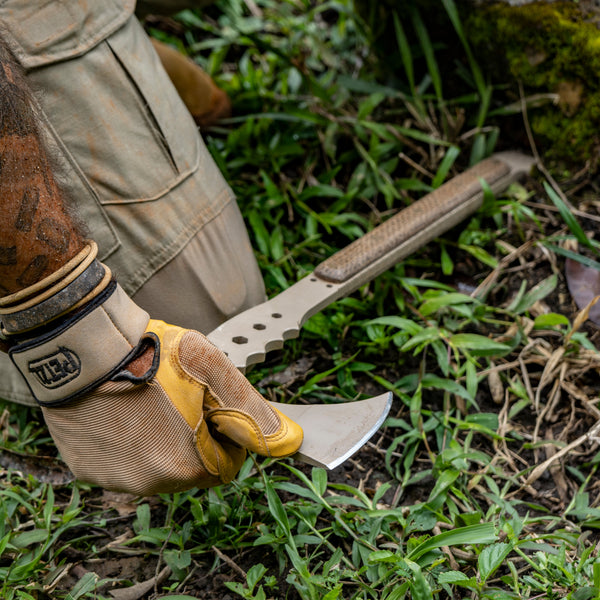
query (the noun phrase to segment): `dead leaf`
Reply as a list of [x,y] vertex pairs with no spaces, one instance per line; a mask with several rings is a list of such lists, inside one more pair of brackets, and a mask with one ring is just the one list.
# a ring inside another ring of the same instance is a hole
[[[563,504],[568,503],[569,491],[568,484],[563,469],[563,464],[559,461],[549,463],[548,469],[554,481],[556,490]],[[555,446],[549,443],[544,446],[544,448],[547,460],[551,461],[557,450]],[[554,438],[551,428],[546,431],[546,440],[553,440]]]
[[600,295],[600,271],[586,266],[575,260],[567,258],[565,262],[565,273],[568,287],[572,297],[579,310],[583,310],[589,306],[587,317],[593,322],[600,325],[600,305],[590,305],[595,298]]
[[260,388],[274,383],[287,387],[299,380],[303,380],[314,363],[316,359],[315,357],[302,357],[291,364],[280,372],[267,376],[257,383]]
[[562,448],[542,463],[537,465],[530,473],[522,486],[530,486],[541,477],[544,472],[550,467],[550,465],[559,460],[565,455],[585,442],[588,441],[596,442],[600,429],[600,422],[597,422],[589,431]]
[[504,400],[504,388],[498,371],[495,367],[494,363],[490,361],[490,371],[487,378],[488,384],[493,400],[496,404],[502,404]]
[[109,591],[110,595],[117,600],[139,600],[148,593],[154,589],[156,585],[159,585],[170,575],[171,571],[170,567],[166,566],[160,572],[157,576],[143,582],[135,584],[132,586]]
[[558,347],[552,354],[545,364],[536,392],[534,403],[535,409],[539,411],[541,394],[543,390],[549,383],[555,379],[555,370],[560,364],[566,349],[563,347]]
[[565,346],[569,344],[571,337],[579,330],[586,320],[590,319],[590,313],[592,310],[600,300],[600,295],[592,299],[588,305],[577,314],[573,322],[572,328],[565,337]]
[[139,497],[133,494],[108,491],[109,490],[103,490],[102,499],[102,507],[105,509],[114,509],[121,517],[129,516],[136,513],[137,509],[137,505],[135,500]]
[[548,314],[552,312],[550,308],[547,303],[540,300],[538,300],[530,307],[529,312],[535,317],[542,315]]
[[561,81],[555,90],[559,97],[558,103],[564,114],[568,116],[575,114],[581,103],[584,91],[584,84],[580,81]]

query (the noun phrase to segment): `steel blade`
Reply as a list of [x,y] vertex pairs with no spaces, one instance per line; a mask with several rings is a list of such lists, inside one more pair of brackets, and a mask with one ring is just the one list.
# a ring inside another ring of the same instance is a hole
[[365,400],[332,404],[317,404],[313,405],[285,404],[269,402],[275,407],[302,427],[304,432],[304,440],[298,452],[292,456],[293,459],[330,470],[340,465],[353,455],[373,436],[383,423],[390,410],[392,402],[392,393],[388,392]]

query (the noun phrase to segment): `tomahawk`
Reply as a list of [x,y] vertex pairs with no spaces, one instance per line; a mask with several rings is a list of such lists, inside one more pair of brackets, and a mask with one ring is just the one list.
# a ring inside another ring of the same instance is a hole
[[[303,323],[311,316],[336,300],[351,293],[421,247],[459,223],[482,205],[485,183],[495,194],[504,191],[508,185],[529,171],[535,162],[531,157],[515,152],[506,152],[493,155],[453,178],[319,264],[313,272],[269,300],[231,318],[209,334],[208,338],[225,353],[243,373],[248,366],[264,360],[267,352],[281,348],[285,341],[298,336]],[[272,403],[304,428],[305,438],[296,459],[330,469],[335,468],[361,447],[379,428],[390,410],[392,393],[386,393],[367,400],[334,404],[297,405]]]

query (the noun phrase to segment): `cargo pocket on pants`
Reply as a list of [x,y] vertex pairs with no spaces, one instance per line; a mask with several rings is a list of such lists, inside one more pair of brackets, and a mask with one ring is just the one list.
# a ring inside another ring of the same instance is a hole
[[197,133],[190,116],[176,93],[169,93],[172,86],[141,26],[133,17],[125,25],[81,57],[49,66],[30,75],[44,92],[43,106],[69,153],[74,157],[96,193],[101,204],[111,204],[157,200],[191,174],[198,164]]

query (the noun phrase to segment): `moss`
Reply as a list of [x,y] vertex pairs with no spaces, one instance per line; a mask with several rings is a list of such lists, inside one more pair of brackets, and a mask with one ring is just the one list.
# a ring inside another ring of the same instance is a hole
[[592,19],[597,13],[587,13],[580,5],[569,2],[538,2],[517,7],[499,3],[480,7],[466,16],[465,25],[469,39],[496,83],[522,82],[526,94],[556,93],[559,103],[546,105],[529,111],[532,128],[540,149],[547,158],[571,163],[592,160],[594,164],[598,162],[598,150],[600,143],[600,31]]
[[[482,70],[498,86],[494,98],[496,106],[509,104],[519,99],[518,81],[522,83],[526,96],[540,94],[556,94],[559,102],[529,108],[528,114],[538,149],[550,164],[563,162],[575,167],[588,160],[597,169],[600,159],[600,31],[596,21],[600,22],[600,9],[585,9],[594,3],[590,0],[552,2],[548,0],[512,7],[505,2],[481,1],[475,5],[473,0],[455,0],[460,11],[464,29]],[[438,0],[408,0],[400,5],[396,0],[381,0],[377,2],[355,0],[355,6],[371,33],[373,51],[378,57],[382,77],[392,84],[402,85],[403,69],[396,42],[392,14],[397,10],[412,44],[419,46],[410,29],[409,6],[416,6],[426,23],[430,38],[437,46],[436,58],[442,73],[454,74],[456,61],[465,62],[464,52],[448,19]],[[464,93],[456,77],[448,76],[444,82],[444,92],[451,95]],[[522,134],[511,129],[504,141],[509,144],[523,139]],[[514,119],[514,126],[522,129],[522,118]],[[513,121],[505,125],[512,128]]]

